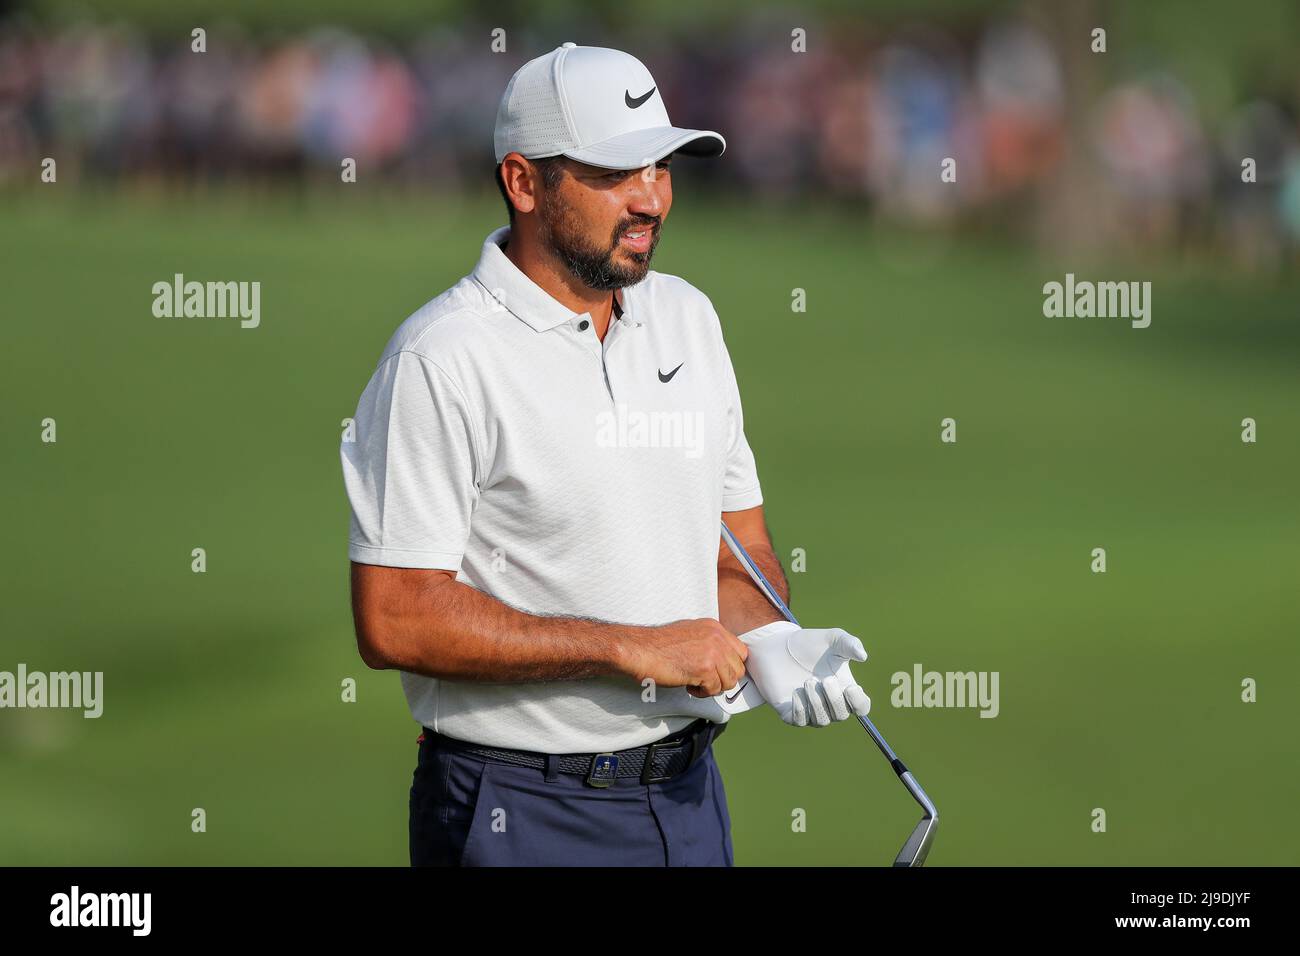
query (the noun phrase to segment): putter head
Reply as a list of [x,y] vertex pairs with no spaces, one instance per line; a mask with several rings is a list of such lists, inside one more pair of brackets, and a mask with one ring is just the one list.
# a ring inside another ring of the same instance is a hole
[[918,823],[900,851],[894,862],[893,867],[922,867],[933,842],[938,822],[938,811],[910,772],[904,772],[900,778],[911,794],[925,812],[922,820]]

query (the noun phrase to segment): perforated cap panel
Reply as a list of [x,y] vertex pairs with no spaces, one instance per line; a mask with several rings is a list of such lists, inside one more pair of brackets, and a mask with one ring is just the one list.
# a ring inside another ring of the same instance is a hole
[[577,144],[564,114],[556,82],[556,67],[569,50],[561,48],[526,63],[512,78],[502,98],[498,111],[494,139],[496,161],[500,162],[508,152],[518,152],[527,158],[552,155],[575,148]]

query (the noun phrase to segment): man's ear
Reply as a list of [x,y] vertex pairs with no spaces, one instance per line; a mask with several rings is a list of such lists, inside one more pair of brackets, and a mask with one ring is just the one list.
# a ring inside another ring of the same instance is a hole
[[502,159],[500,176],[508,199],[519,213],[532,213],[536,208],[538,198],[536,190],[540,178],[540,171],[519,153],[511,152]]

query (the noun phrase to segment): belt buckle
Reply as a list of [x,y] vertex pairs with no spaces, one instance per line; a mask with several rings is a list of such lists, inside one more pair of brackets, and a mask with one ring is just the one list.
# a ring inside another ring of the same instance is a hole
[[639,782],[643,786],[655,783],[665,782],[673,778],[672,774],[657,776],[652,775],[653,759],[656,749],[663,749],[683,743],[682,739],[668,742],[658,742],[648,745]]
[[617,770],[619,761],[617,756],[611,753],[600,753],[593,756],[591,768],[586,779],[587,784],[596,788],[608,788],[617,777]]

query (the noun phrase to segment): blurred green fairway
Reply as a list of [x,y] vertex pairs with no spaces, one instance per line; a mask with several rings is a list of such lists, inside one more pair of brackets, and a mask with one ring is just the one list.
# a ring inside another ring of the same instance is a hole
[[[1297,666],[1300,661],[1300,282],[1231,276],[1218,266],[1056,263],[990,240],[927,241],[869,231],[860,216],[702,206],[682,187],[655,264],[707,291],[725,322],[778,551],[807,550],[807,572],[792,576],[795,609],[807,625],[844,627],[864,638],[872,659],[857,669],[880,727],[938,803],[943,820],[930,864],[1300,864]],[[60,711],[0,710],[0,862],[8,864],[406,864],[406,801],[418,736],[394,673],[367,672],[354,650],[347,591],[346,520],[338,437],[390,333],[405,316],[467,272],[501,213],[497,204],[283,198],[51,198],[6,196],[0,230],[3,276],[4,589],[0,669],[105,671],[105,715],[97,721]],[[719,745],[740,864],[887,864],[917,819],[916,809],[859,727],[797,730],[763,711],[736,718]],[[1084,278],[1153,280],[1153,324],[1043,318],[1041,286],[1069,270]],[[261,280],[262,327],[243,331],[236,320],[154,319],[151,286],[177,272],[198,280]],[[889,676],[917,664],[939,671],[1000,671],[1001,711],[892,709]],[[1089,573],[1091,548],[1107,548],[1109,573]],[[957,419],[958,444],[940,444],[939,421]],[[1239,422],[1258,420],[1259,444],[1241,444]],[[58,444],[41,444],[40,421],[57,418]],[[207,574],[190,573],[192,548],[207,549]],[[343,678],[358,679],[358,703],[340,702]],[[808,313],[790,312],[792,288],[807,289]],[[1258,703],[1239,701],[1244,677],[1258,680]],[[207,833],[190,832],[193,807],[207,810]],[[1089,829],[1095,807],[1107,810],[1107,833]],[[791,832],[794,808],[807,811],[807,833]]]

